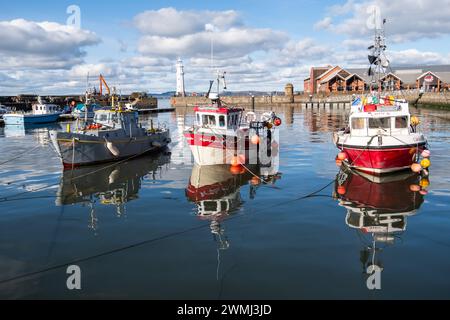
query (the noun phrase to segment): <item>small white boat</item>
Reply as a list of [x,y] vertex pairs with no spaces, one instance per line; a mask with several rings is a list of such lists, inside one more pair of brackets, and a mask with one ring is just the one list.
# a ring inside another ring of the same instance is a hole
[[38,103],[32,106],[32,111],[27,113],[8,113],[3,115],[5,125],[18,125],[35,124],[52,123],[57,121],[61,113],[59,106],[52,104],[47,104],[42,101],[41,97],[38,97]]

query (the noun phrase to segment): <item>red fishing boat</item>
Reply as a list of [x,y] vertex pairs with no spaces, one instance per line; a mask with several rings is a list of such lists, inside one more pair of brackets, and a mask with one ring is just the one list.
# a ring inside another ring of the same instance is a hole
[[339,155],[339,159],[344,161],[343,163],[353,168],[376,175],[394,172],[410,168],[413,164],[419,160],[419,155],[426,149],[427,141],[423,134],[418,130],[419,120],[415,117],[411,116],[408,102],[404,99],[400,99],[382,92],[382,75],[387,73],[389,62],[384,55],[386,47],[384,43],[384,33],[381,29],[376,31],[375,44],[369,48],[372,52],[369,58],[371,64],[368,73],[372,78],[373,87],[378,87],[378,90],[374,91],[368,96],[355,98],[352,102],[348,126],[334,134],[334,143],[342,151]]
[[277,147],[278,143],[275,134],[276,127],[281,124],[281,119],[276,116],[274,112],[265,112],[258,118],[254,112],[245,112],[244,108],[228,106],[220,99],[219,92],[219,86],[222,79],[226,90],[225,78],[224,74],[218,74],[217,81],[217,93],[211,93],[211,89],[214,81],[211,81],[207,95],[211,101],[211,104],[207,106],[198,106],[194,108],[195,116],[195,123],[183,133],[189,145],[196,164],[201,165],[238,164],[259,164],[262,158],[270,159],[273,146]]

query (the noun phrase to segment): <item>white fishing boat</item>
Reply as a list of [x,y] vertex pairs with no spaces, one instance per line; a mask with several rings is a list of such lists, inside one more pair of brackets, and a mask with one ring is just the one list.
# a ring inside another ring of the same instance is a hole
[[51,104],[44,103],[40,96],[38,98],[38,103],[32,106],[32,111],[27,113],[8,113],[3,115],[5,125],[18,125],[52,123],[57,121],[61,113],[59,106]]

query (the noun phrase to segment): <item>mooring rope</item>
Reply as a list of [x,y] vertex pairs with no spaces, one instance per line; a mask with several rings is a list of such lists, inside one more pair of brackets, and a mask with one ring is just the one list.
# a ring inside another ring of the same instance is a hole
[[[101,171],[106,169],[117,165],[128,161],[137,157],[141,156],[150,151],[154,149],[154,147],[151,147],[138,154],[129,157],[122,160],[117,161],[113,162],[109,165],[105,166],[103,166],[100,168],[91,172],[86,173],[86,174],[71,178],[71,181],[83,178]],[[23,192],[0,198],[0,202],[4,202],[10,200],[11,198],[15,198],[21,195],[27,194],[33,192],[41,191],[52,187],[60,184],[60,182],[57,182],[52,184],[35,189],[29,190]]]
[[[62,268],[72,265],[77,264],[98,258],[121,252],[130,249],[146,245],[154,242],[171,238],[180,235],[210,227],[210,223],[205,224],[180,231],[171,233],[158,237],[138,242],[125,246],[110,250],[86,257],[73,260],[69,262],[56,265],[35,271],[26,273],[2,280],[0,280],[0,285],[26,278]],[[311,193],[301,197],[299,197],[288,202],[285,201],[271,206],[258,209],[257,213],[261,213],[274,207],[278,207],[289,203],[318,196],[317,194],[327,188],[334,181],[334,179],[323,187]],[[236,219],[243,215],[235,215],[225,220],[230,221]],[[254,213],[255,210],[250,210],[249,214]]]
[[38,145],[33,148],[29,150],[26,150],[16,155],[12,158],[8,160],[1,162],[0,161],[0,165],[3,165],[12,161],[20,158],[24,155],[29,153],[39,148],[41,146],[39,145]]

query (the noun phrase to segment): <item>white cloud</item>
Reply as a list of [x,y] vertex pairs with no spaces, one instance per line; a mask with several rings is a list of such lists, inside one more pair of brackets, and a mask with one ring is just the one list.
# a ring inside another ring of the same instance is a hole
[[[288,38],[286,34],[268,29],[231,28],[227,30],[214,33],[214,55],[218,57],[239,57],[257,51],[268,51],[268,50],[281,47]],[[211,37],[211,33],[204,32],[197,33],[186,35],[176,38],[156,36],[145,36],[141,38],[138,45],[139,53],[156,55],[173,58],[178,56],[189,57],[205,57],[210,55]]]
[[450,35],[450,0],[435,0],[431,2],[422,0],[367,0],[357,1],[349,0],[342,5],[336,5],[329,8],[327,17],[316,23],[317,27],[330,30],[337,33],[353,36],[366,36],[372,34],[373,30],[368,27],[368,22],[371,18],[371,11],[367,9],[373,6],[380,7],[380,18],[386,18],[388,22],[386,26],[387,33],[390,41],[399,42],[413,41],[424,38],[435,38],[444,35]]
[[392,61],[395,61],[395,65],[413,65],[422,64],[420,65],[429,64],[431,65],[436,64],[450,64],[450,55],[446,56],[436,52],[428,51],[425,52],[414,49],[406,49],[408,50],[394,51],[388,53]]
[[73,27],[52,22],[37,22],[20,19],[8,21],[0,21],[0,68],[11,68],[15,67],[20,68],[68,68],[81,62],[84,55],[83,47],[94,45],[100,42],[99,38],[92,32],[85,30],[80,30]]
[[306,62],[307,61],[316,61],[321,59],[326,56],[331,54],[332,50],[328,45],[321,44],[317,43],[314,39],[310,38],[306,38],[298,41],[289,41],[281,51],[279,57],[278,55],[279,60],[277,62],[278,65],[284,65],[288,66]]
[[314,28],[318,30],[323,29],[329,29],[332,24],[332,18],[330,17],[326,17],[316,23],[314,26]]
[[144,34],[165,37],[176,37],[204,31],[207,24],[221,30],[233,27],[240,26],[242,23],[240,15],[235,11],[231,10],[227,11],[180,11],[170,7],[157,10],[146,11],[137,15],[134,19],[135,26]]

